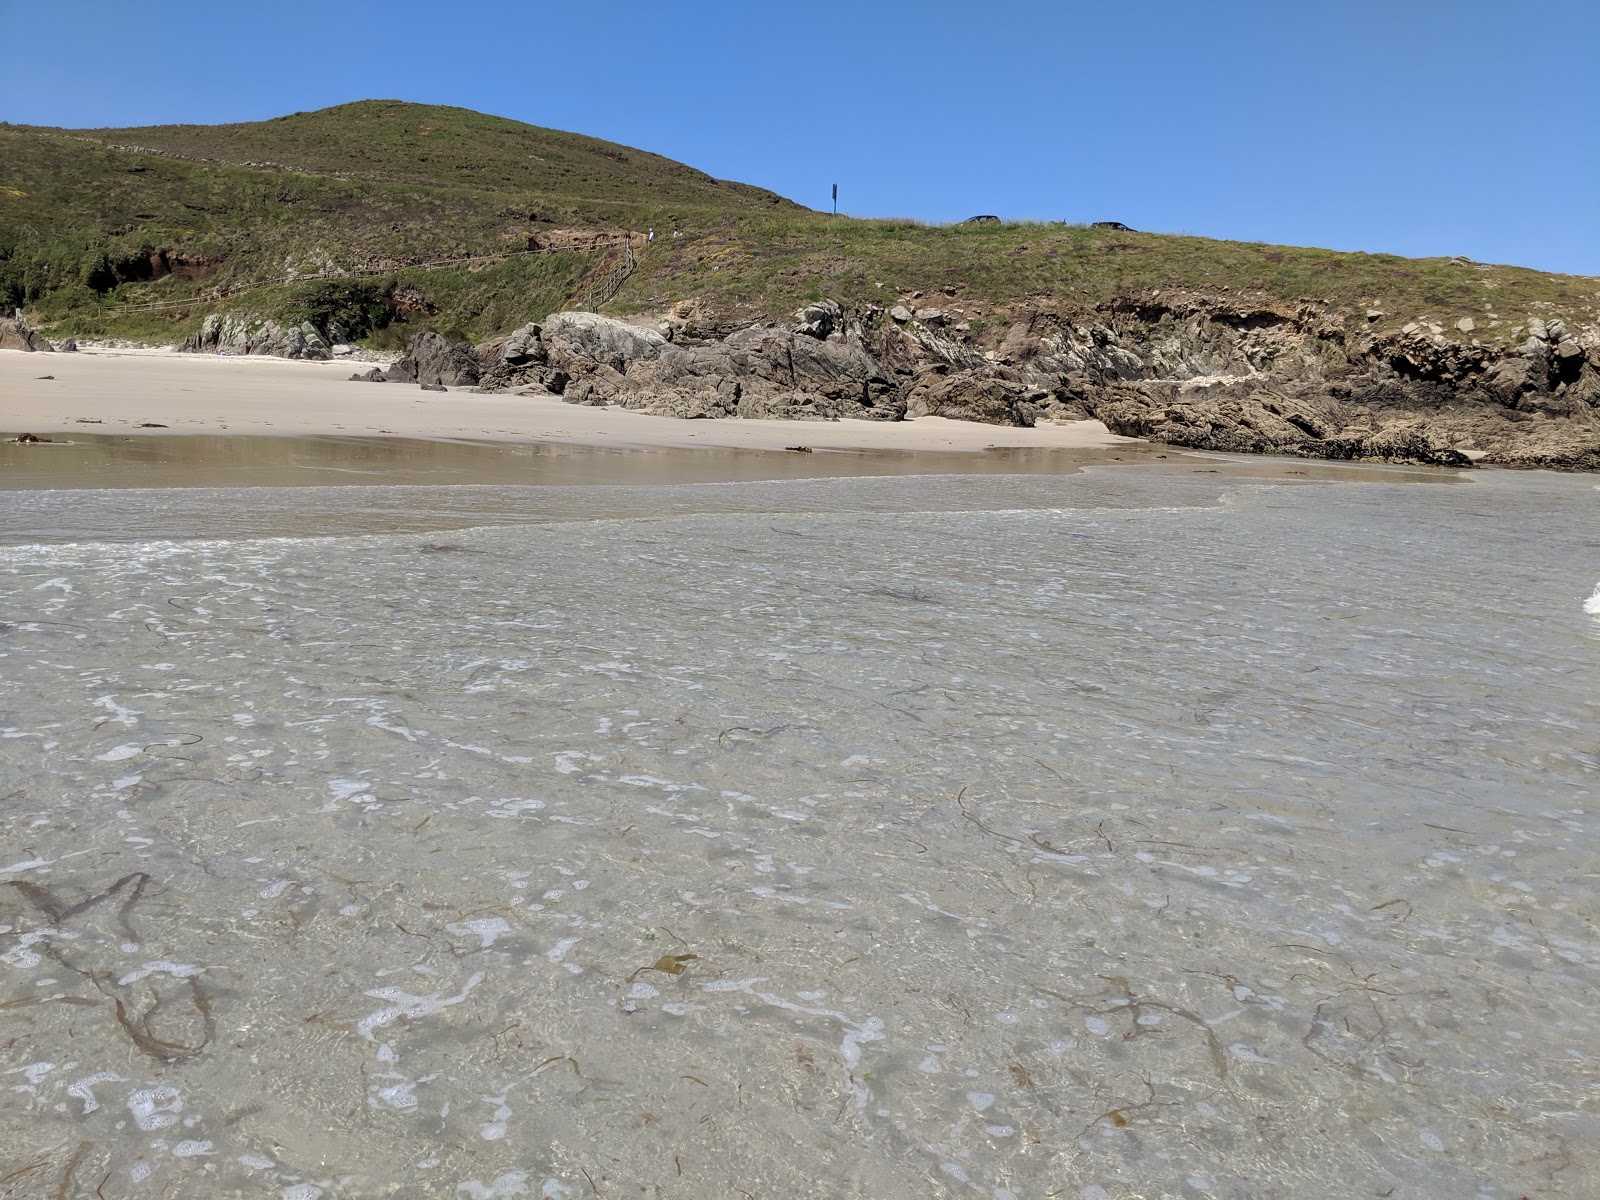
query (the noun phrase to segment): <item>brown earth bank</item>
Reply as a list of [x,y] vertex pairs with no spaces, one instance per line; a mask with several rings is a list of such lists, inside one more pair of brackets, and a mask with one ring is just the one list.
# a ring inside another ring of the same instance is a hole
[[[1397,330],[1361,329],[1347,315],[1311,301],[1288,305],[1221,294],[1164,290],[1079,310],[1045,301],[1014,310],[1008,327],[988,333],[987,348],[957,313],[909,304],[848,309],[830,300],[807,305],[784,324],[714,325],[692,301],[629,321],[587,312],[562,312],[475,346],[419,332],[398,362],[351,379],[543,396],[685,418],[903,419],[927,414],[1014,427],[1095,418],[1116,433],[1197,449],[1458,466],[1475,464],[1600,471],[1600,330],[1530,317],[1509,346],[1479,343],[1466,319],[1450,330],[1419,320]],[[214,313],[186,349],[323,358],[336,354],[340,332]],[[0,340],[15,346],[27,336],[0,328]]]

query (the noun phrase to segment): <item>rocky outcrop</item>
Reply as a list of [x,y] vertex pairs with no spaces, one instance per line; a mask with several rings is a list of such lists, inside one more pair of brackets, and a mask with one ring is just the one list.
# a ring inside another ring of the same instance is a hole
[[271,319],[261,318],[245,313],[212,313],[205,318],[199,332],[184,342],[180,348],[193,352],[273,356],[297,359],[327,359],[332,356],[328,339],[308,321],[289,328]]
[[571,379],[567,371],[550,365],[549,351],[543,340],[543,326],[530,322],[504,337],[479,345],[475,351],[480,367],[480,387],[486,391],[514,391],[523,393],[561,395]]
[[1215,297],[1176,295],[1122,300],[1089,312],[1060,312],[1038,307],[1015,318],[985,350],[942,310],[895,307],[849,312],[832,300],[806,305],[788,328],[753,324],[716,339],[694,335],[697,323],[674,310],[660,331],[589,313],[562,313],[477,348],[484,389],[557,394],[571,403],[611,405],[688,418],[750,417],[899,419],[930,415],[1016,426],[1095,417],[1119,433],[1200,449],[1459,466],[1476,462],[1600,470],[1600,336],[1573,336],[1558,322],[1529,322],[1529,338],[1511,350],[1444,336],[1421,324],[1388,333],[1374,331],[1364,309],[1345,320],[1312,303],[1290,309]]
[[424,332],[413,335],[409,342],[404,356],[384,372],[387,381],[417,383],[429,389],[476,386],[480,379],[479,361],[469,343],[453,343],[438,333]]
[[1054,397],[1047,389],[1032,387],[1002,373],[1002,369],[955,369],[943,362],[929,367],[912,382],[907,393],[906,416],[911,417],[927,415],[1013,426],[1032,427],[1045,416]]
[[1530,336],[1511,348],[1444,336],[1441,329],[1417,322],[1383,334],[1336,321],[1316,305],[1289,311],[1183,298],[1166,305],[1141,304],[1043,342],[1033,369],[1052,369],[1065,360],[1084,367],[1091,385],[1083,392],[1087,408],[1116,432],[1205,449],[1460,466],[1476,463],[1588,470],[1600,467],[1600,336],[1581,343],[1556,322],[1530,321]]
[[586,312],[561,312],[551,316],[541,326],[540,335],[547,361],[555,367],[567,370],[575,377],[589,374],[597,367],[604,367],[623,375],[634,363],[652,356],[669,343],[662,334],[618,320]]
[[50,342],[35,330],[30,329],[20,320],[0,319],[0,349],[4,349],[39,352],[50,352],[55,349]]
[[760,325],[741,329],[720,340],[688,338],[678,324],[675,343],[658,331],[590,313],[564,312],[478,348],[484,389],[559,394],[570,403],[596,405],[612,404],[657,414],[693,418],[726,417],[780,417],[796,419],[830,419],[846,416],[899,420],[905,410],[898,383],[867,350],[859,333],[842,333],[843,310],[834,303],[801,311],[794,330]]

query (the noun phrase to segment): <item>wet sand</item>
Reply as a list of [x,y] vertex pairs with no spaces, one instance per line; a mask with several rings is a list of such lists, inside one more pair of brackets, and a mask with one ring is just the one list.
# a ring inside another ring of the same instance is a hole
[[691,421],[608,408],[569,405],[557,400],[453,390],[447,393],[425,392],[413,385],[360,383],[348,379],[357,364],[120,351],[49,354],[0,351],[0,432],[7,434],[132,433],[391,437],[549,443],[617,448],[688,449],[707,447],[781,452],[799,444],[818,450],[942,452],[972,453],[998,448],[1045,450],[1096,450],[1139,443],[1112,434],[1097,420],[1024,429],[925,417],[910,422],[737,420]]

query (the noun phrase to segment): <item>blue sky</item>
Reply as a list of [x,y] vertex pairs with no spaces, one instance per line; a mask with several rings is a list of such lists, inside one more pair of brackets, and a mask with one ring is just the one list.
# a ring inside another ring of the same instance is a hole
[[1120,220],[1139,229],[1411,255],[1463,254],[1475,259],[1600,276],[1600,3],[1595,0],[1272,0],[910,0],[633,2],[277,0],[271,7],[133,0],[0,0],[0,26],[21,34],[0,47],[0,120],[70,126],[252,120],[374,96],[457,105],[640,146],[825,209],[836,181],[843,212],[952,221],[978,213],[1069,221]]

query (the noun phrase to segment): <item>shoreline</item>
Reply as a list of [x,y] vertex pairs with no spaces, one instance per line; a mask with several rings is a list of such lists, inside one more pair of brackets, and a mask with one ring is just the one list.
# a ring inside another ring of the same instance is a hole
[[54,354],[0,351],[0,433],[10,439],[27,432],[42,437],[73,433],[102,435],[405,438],[443,441],[541,443],[615,449],[792,451],[798,445],[815,451],[972,453],[1017,449],[1095,451],[1148,446],[1146,441],[1111,434],[1099,420],[1021,428],[929,417],[903,422],[864,421],[692,420],[501,393],[426,392],[410,384],[352,382],[349,360],[315,361],[204,355],[155,350],[90,349]]

